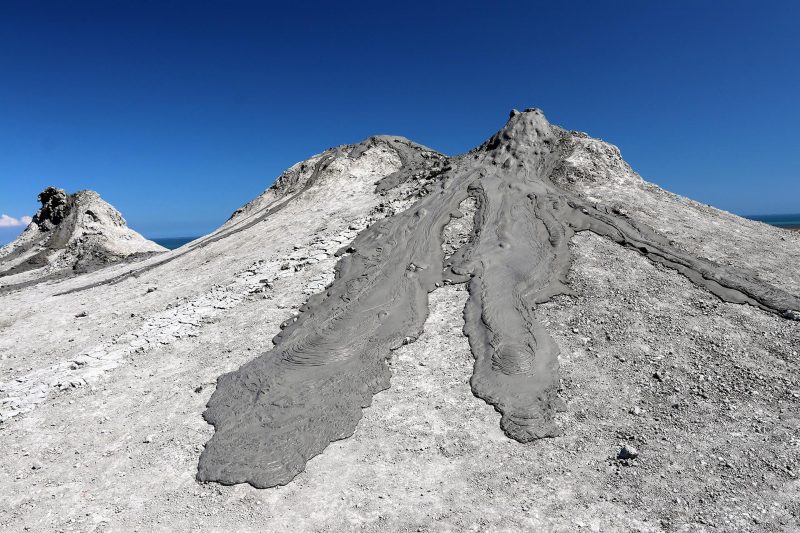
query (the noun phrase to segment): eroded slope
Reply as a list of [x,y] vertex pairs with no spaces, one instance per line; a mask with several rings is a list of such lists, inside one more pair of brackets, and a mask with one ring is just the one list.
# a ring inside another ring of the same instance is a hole
[[121,214],[93,191],[80,191],[71,195],[60,189],[49,187],[39,194],[38,198],[42,205],[33,218],[32,222],[17,239],[0,249],[0,277],[7,278],[0,281],[0,290],[22,286],[38,280],[89,272],[116,262],[144,258],[167,250],[161,246],[148,240],[129,228]]

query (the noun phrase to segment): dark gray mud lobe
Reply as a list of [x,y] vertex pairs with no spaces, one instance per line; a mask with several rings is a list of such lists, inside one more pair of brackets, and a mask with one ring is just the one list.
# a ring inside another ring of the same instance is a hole
[[[216,429],[200,458],[197,479],[227,484],[248,483],[259,488],[285,484],[304,469],[306,462],[333,441],[350,436],[374,394],[389,387],[390,374],[386,361],[393,349],[420,335],[427,315],[427,294],[446,278],[454,283],[467,282],[470,295],[464,310],[465,329],[475,361],[471,385],[474,394],[494,406],[501,415],[501,427],[508,436],[522,442],[561,434],[553,416],[559,404],[558,347],[536,316],[536,306],[558,294],[570,292],[565,279],[570,266],[569,242],[576,231],[593,231],[677,271],[725,301],[751,304],[780,315],[800,307],[800,299],[749,275],[688,256],[671,247],[667,239],[609,209],[597,207],[557,187],[550,178],[567,156],[562,130],[551,126],[538,109],[513,114],[504,128],[482,146],[441,166],[415,157],[403,158],[404,168],[377,187],[393,187],[419,172],[436,172],[437,179],[429,192],[406,211],[379,221],[360,233],[337,264],[335,280],[324,292],[312,296],[295,319],[284,324],[272,350],[219,379],[204,416]],[[476,203],[471,236],[448,258],[442,248],[442,232],[468,197]]]
[[297,318],[285,324],[282,331],[274,340],[275,348],[234,372],[221,377],[204,416],[217,430],[200,457],[198,479],[218,481],[227,484],[247,482],[257,487],[268,487],[287,483],[303,469],[307,460],[319,453],[331,442],[352,435],[364,407],[370,406],[372,395],[389,387],[390,373],[386,361],[391,351],[401,346],[408,337],[417,338],[427,317],[428,295],[441,280],[443,255],[438,237],[450,216],[449,204],[460,200],[432,202],[431,197],[455,193],[440,187],[439,191],[426,197],[411,209],[375,223],[357,237],[337,264],[335,280],[327,290],[311,297]]

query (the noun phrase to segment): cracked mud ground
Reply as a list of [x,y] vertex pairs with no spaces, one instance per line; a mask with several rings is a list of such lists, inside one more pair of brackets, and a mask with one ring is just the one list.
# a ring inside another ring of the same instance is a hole
[[[350,438],[332,443],[287,486],[262,491],[245,485],[198,484],[194,479],[199,455],[214,430],[200,418],[218,375],[232,371],[270,349],[270,340],[306,299],[333,281],[334,251],[348,247],[361,230],[386,216],[407,210],[437,178],[418,174],[382,196],[374,194],[374,182],[397,171],[402,159],[390,140],[377,140],[354,160],[336,156],[319,176],[318,187],[304,191],[277,216],[187,254],[177,252],[168,264],[104,285],[130,271],[125,265],[77,278],[28,288],[1,297],[13,317],[0,323],[1,382],[47,384],[32,406],[0,424],[0,445],[9,452],[0,470],[0,520],[12,530],[191,530],[226,529],[410,531],[422,530],[691,531],[793,531],[798,529],[798,402],[798,324],[750,305],[726,303],[677,272],[594,233],[580,230],[569,242],[571,265],[564,275],[572,292],[537,306],[536,316],[559,347],[560,390],[565,409],[553,415],[564,435],[523,445],[502,434],[499,413],[473,394],[469,384],[474,359],[462,330],[467,285],[446,285],[429,294],[430,313],[417,340],[390,353],[391,388],[376,394]],[[569,173],[554,177],[560,187],[590,204],[608,205],[669,238],[674,249],[740,271],[757,272],[759,278],[794,295],[800,286],[798,235],[746,221],[670,194],[638,179],[611,146],[573,133]],[[111,368],[66,364],[92,348],[125,347]],[[458,248],[467,229],[446,234],[445,258]],[[623,443],[637,447],[638,458],[622,461],[615,458]],[[255,217],[273,201],[269,192],[247,208]],[[53,376],[41,380],[37,372],[55,367]]]

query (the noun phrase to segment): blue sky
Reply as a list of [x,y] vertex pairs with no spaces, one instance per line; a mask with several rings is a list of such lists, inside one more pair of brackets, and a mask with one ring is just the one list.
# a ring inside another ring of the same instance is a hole
[[[551,121],[618,144],[626,160],[645,178],[678,193],[741,214],[800,212],[800,41],[800,2],[741,1],[629,2],[337,2],[151,1],[51,2],[6,0],[0,5],[0,213],[17,219],[35,213],[37,192],[51,184],[71,191],[93,188],[122,212],[131,226],[149,237],[200,235],[217,227],[235,209],[263,191],[285,167],[334,145],[355,142],[376,133],[400,134],[451,155],[478,145],[503,124],[510,108],[541,107]],[[0,241],[8,241],[21,228],[0,228]]]

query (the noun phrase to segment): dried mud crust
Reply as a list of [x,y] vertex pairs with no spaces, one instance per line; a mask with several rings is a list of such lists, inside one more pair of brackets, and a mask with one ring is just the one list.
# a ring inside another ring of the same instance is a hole
[[445,227],[442,233],[442,249],[444,253],[446,262],[458,250],[469,243],[472,237],[474,229],[475,216],[478,208],[478,203],[475,197],[469,196],[459,204],[457,212],[451,213],[451,220]]
[[620,209],[623,215],[638,223],[650,227],[669,240],[672,247],[692,256],[702,258],[723,266],[732,265],[755,274],[768,283],[780,286],[789,293],[800,294],[800,269],[794,267],[800,263],[800,233],[777,229],[760,222],[749,220],[667,191],[652,183],[644,181],[623,159],[618,148],[582,133],[562,131],[561,136],[570,153],[552,178],[559,186],[584,198],[591,203]]
[[[652,229],[627,217],[619,208],[593,204],[558,187],[550,177],[562,171],[567,155],[563,131],[551,126],[538,109],[513,114],[504,128],[472,153],[446,161],[404,149],[399,152],[403,167],[378,183],[402,184],[411,176],[436,177],[413,205],[367,227],[342,251],[334,282],[309,300],[274,340],[276,347],[233,372],[221,376],[204,417],[216,428],[200,459],[197,479],[228,484],[245,483],[264,488],[287,483],[303,470],[307,461],[333,442],[351,435],[374,394],[389,387],[390,373],[386,362],[392,350],[419,337],[427,314],[428,293],[446,282],[468,283],[470,295],[465,307],[465,327],[475,361],[471,389],[500,413],[502,430],[520,443],[562,434],[555,417],[563,403],[559,396],[558,347],[537,315],[537,305],[570,291],[564,281],[570,262],[568,243],[575,232],[587,230],[610,239],[676,271],[725,302],[746,303],[786,318],[800,318],[800,299],[757,278],[754,274],[686,254]],[[448,226],[468,197],[476,201],[470,236],[445,260]]]
[[[612,242],[583,231],[573,239],[574,262],[568,279],[577,294],[573,297],[560,296],[540,309],[561,349],[562,393],[567,403],[565,434],[571,440],[575,425],[596,428],[575,438],[579,454],[599,441],[614,442],[606,461],[594,465],[605,486],[598,497],[632,512],[641,511],[653,531],[795,531],[800,525],[797,430],[800,426],[800,364],[796,347],[800,345],[800,324],[754,308],[723,302],[663,266],[650,263],[637,254],[617,248]],[[640,453],[636,459],[620,460],[615,456],[624,444],[634,447]]]

